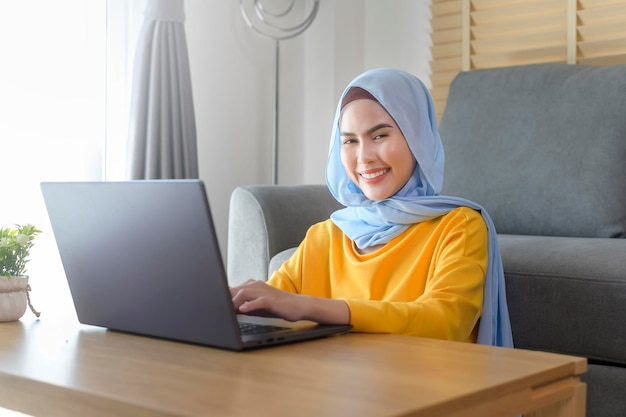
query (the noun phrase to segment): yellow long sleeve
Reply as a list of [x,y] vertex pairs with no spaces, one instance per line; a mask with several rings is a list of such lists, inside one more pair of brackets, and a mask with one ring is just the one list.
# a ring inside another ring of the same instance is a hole
[[330,220],[313,225],[294,254],[267,282],[271,285],[290,292],[326,298],[344,299],[349,306],[353,331],[375,333],[393,333],[462,341],[475,342],[482,308],[483,290],[488,253],[488,233],[481,214],[469,208],[463,207],[454,210],[442,217],[413,225],[376,252],[362,255],[357,252],[352,241]]

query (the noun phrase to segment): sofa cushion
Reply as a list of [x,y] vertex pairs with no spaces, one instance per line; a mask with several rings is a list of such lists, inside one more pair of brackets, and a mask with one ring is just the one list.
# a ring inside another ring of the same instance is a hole
[[555,236],[626,237],[626,107],[626,65],[598,67],[558,64],[542,64],[461,72],[451,85],[440,129],[446,155],[446,167],[443,193],[469,198],[484,206],[492,217],[499,233]]
[[534,236],[498,235],[505,274],[507,297],[515,346],[571,354],[608,362],[626,365],[626,327],[622,321],[626,314],[626,239],[573,238]]

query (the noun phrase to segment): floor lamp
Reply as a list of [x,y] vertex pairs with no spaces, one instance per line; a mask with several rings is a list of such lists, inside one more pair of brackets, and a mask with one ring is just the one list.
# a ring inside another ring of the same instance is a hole
[[305,31],[315,19],[319,6],[319,0],[314,0],[310,11],[303,20],[294,25],[293,13],[296,0],[291,0],[287,2],[268,2],[282,5],[281,10],[270,10],[263,0],[240,0],[240,10],[245,23],[252,29],[259,34],[275,41],[275,60],[273,118],[273,165],[272,172],[273,184],[278,184],[278,138],[279,118],[278,114],[279,106],[279,71],[280,41],[295,37]]

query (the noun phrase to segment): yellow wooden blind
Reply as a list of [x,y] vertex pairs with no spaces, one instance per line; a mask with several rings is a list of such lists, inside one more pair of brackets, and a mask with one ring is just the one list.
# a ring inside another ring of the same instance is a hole
[[432,44],[431,53],[432,57],[431,66],[431,92],[438,118],[443,111],[447,97],[449,86],[454,77],[462,70],[463,42],[463,25],[462,6],[463,0],[432,0],[431,7],[432,21],[431,19],[432,32],[431,36]]
[[432,20],[432,51],[431,71],[432,93],[438,117],[443,113],[450,83],[459,71],[539,63],[558,63],[602,65],[626,63],[626,0],[432,0],[431,6]]
[[626,64],[626,0],[579,0],[577,12],[577,63],[602,65],[619,64]]

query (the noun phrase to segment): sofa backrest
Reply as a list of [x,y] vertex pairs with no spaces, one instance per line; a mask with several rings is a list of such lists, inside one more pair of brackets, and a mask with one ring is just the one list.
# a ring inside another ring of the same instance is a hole
[[542,64],[462,72],[452,82],[439,130],[444,144],[446,164],[443,194],[465,197],[482,205],[492,217],[499,233],[512,234],[593,237],[626,237],[626,65],[598,67],[557,64]]

